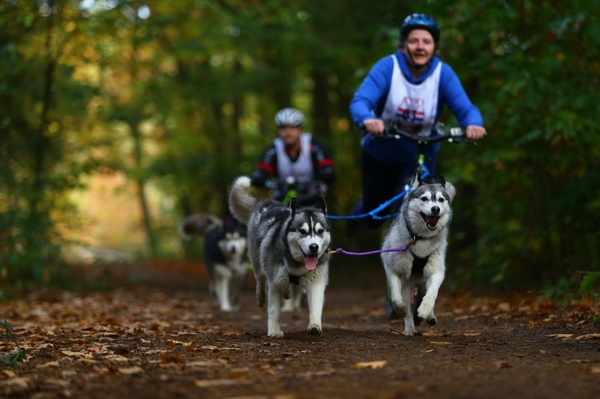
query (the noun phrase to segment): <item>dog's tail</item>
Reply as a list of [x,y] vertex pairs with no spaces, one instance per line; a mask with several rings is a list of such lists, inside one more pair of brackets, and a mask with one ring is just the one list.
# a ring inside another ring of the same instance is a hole
[[212,228],[222,226],[222,221],[217,217],[209,214],[201,213],[196,213],[188,216],[181,222],[178,228],[179,233],[182,238],[188,240],[198,235],[203,235]]
[[234,217],[240,222],[247,225],[253,212],[259,201],[259,199],[251,195],[250,191],[251,183],[251,179],[245,176],[240,176],[234,182],[229,197],[229,208]]

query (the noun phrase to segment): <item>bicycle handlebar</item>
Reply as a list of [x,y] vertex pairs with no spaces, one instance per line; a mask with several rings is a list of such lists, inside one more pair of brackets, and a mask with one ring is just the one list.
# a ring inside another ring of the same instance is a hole
[[290,176],[286,178],[274,178],[268,179],[265,183],[265,187],[274,189],[280,187],[281,185],[285,185],[290,187],[294,187],[298,185],[309,184],[324,184],[322,181],[313,179],[308,177],[296,177]]
[[440,134],[428,136],[421,136],[402,130],[397,124],[393,123],[386,127],[382,137],[386,138],[401,139],[405,138],[416,142],[421,145],[429,144],[444,141],[452,143],[463,143],[476,144],[476,142],[468,139],[465,134],[464,130],[462,128],[458,127],[451,128],[447,130],[437,130]]

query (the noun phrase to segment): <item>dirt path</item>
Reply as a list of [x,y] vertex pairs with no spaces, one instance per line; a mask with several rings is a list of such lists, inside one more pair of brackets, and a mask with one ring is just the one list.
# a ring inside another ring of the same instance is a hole
[[[29,352],[28,360],[20,365],[3,366],[0,372],[0,398],[7,398],[286,398],[415,398],[422,397],[451,398],[600,398],[600,327],[592,321],[598,317],[598,303],[584,303],[561,310],[537,297],[460,297],[442,293],[437,308],[438,326],[420,326],[424,336],[405,338],[400,322],[388,322],[384,314],[381,287],[338,284],[328,290],[324,318],[324,334],[320,338],[306,335],[307,309],[284,316],[284,340],[266,339],[266,313],[255,305],[251,286],[244,293],[244,304],[240,312],[221,314],[205,288],[169,290],[137,286],[98,294],[39,294],[0,303],[0,319],[12,323],[21,347]],[[14,343],[3,337],[0,341],[0,354],[14,351]]]

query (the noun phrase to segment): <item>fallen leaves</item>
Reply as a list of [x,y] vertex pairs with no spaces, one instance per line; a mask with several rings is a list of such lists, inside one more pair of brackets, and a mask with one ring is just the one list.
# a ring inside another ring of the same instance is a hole
[[20,377],[17,377],[2,381],[2,386],[6,387],[13,391],[14,392],[19,392],[25,390],[29,387],[30,382],[30,378]]
[[588,334],[576,335],[572,333],[561,333],[557,334],[551,334],[547,335],[547,337],[560,339],[563,340],[567,340],[571,339],[578,340],[585,340],[600,339],[600,333],[592,333]]
[[362,369],[366,368],[373,369],[378,369],[382,368],[386,365],[387,361],[385,360],[380,360],[380,361],[360,362],[355,363],[356,368]]
[[93,357],[93,355],[89,353],[76,352],[65,350],[61,351],[61,353],[69,357],[73,357],[82,358],[92,359]]
[[58,367],[60,366],[59,361],[53,361],[45,363],[36,366],[36,368],[43,369],[43,368],[52,367]]
[[217,386],[233,385],[244,384],[251,384],[252,382],[251,380],[241,379],[212,379],[210,380],[195,380],[194,382],[195,386],[201,388],[205,388]]
[[139,374],[144,372],[144,371],[141,367],[137,366],[132,366],[134,367],[120,368],[117,369],[120,374],[127,375]]
[[[120,387],[152,380],[175,386],[177,390],[200,390],[198,397],[224,391],[231,398],[284,398],[286,392],[256,391],[256,386],[283,387],[293,386],[294,397],[305,397],[306,389],[331,384],[347,391],[367,379],[382,387],[420,379],[433,361],[441,369],[455,370],[455,364],[465,364],[470,377],[480,372],[483,377],[489,371],[510,376],[518,373],[524,368],[536,370],[537,364],[552,364],[584,378],[596,378],[600,373],[600,363],[592,351],[569,352],[572,347],[596,344],[600,334],[584,320],[572,320],[573,314],[545,304],[507,299],[479,299],[440,303],[439,325],[431,328],[423,323],[422,337],[405,337],[401,331],[402,322],[386,324],[380,300],[351,305],[348,310],[334,300],[328,303],[326,331],[323,337],[306,337],[303,315],[285,315],[286,339],[270,340],[264,336],[265,317],[263,309],[251,310],[254,303],[250,292],[249,312],[220,315],[212,303],[195,294],[169,297],[151,292],[141,294],[116,292],[102,295],[78,296],[70,293],[55,297],[52,302],[37,301],[34,297],[0,304],[0,312],[10,314],[20,341],[30,354],[25,364],[0,372],[0,397],[29,397],[50,392],[62,397],[86,397],[85,393],[105,386]],[[527,350],[519,350],[525,341]]]

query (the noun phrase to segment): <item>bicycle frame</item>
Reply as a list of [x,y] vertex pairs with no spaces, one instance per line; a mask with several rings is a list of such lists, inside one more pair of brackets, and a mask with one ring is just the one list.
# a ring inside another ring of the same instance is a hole
[[[390,125],[386,127],[385,131],[382,137],[392,139],[407,139],[413,141],[419,144],[419,155],[417,163],[417,173],[422,170],[421,178],[428,177],[429,172],[424,162],[424,158],[423,149],[426,145],[444,141],[457,144],[466,143],[475,145],[475,142],[467,138],[463,129],[459,127],[451,128],[447,130],[440,129],[438,125],[438,132],[441,130],[440,134],[428,136],[422,136],[404,131],[394,120]],[[358,219],[371,216],[374,219],[383,220],[395,217],[397,214],[382,216],[376,215],[381,211],[387,208],[403,197],[412,189],[412,185],[396,196],[385,202],[369,212],[359,215],[341,216],[327,215],[331,219]]]

